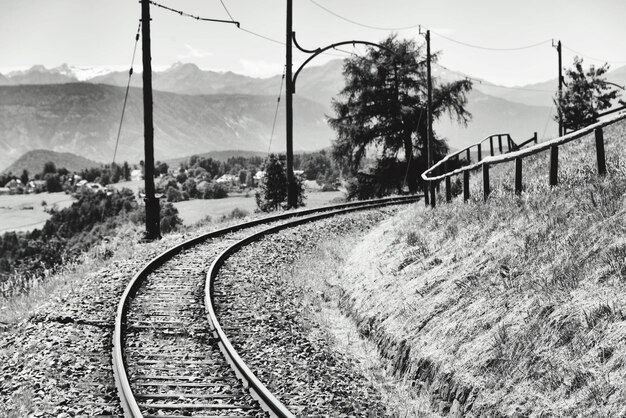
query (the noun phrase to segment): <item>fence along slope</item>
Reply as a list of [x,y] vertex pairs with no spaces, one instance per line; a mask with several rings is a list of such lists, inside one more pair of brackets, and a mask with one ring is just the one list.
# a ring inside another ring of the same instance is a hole
[[[604,174],[604,150],[602,129],[619,121],[626,119],[626,111],[622,110],[615,115],[587,126],[578,130],[554,139],[523,149],[496,156],[489,156],[477,162],[440,175],[435,175],[436,170],[444,167],[450,160],[466,150],[448,155],[422,174],[422,179],[428,182],[442,180],[463,173],[466,178],[470,171],[483,168],[484,193],[486,199],[489,193],[488,186],[488,172],[489,166],[512,161],[516,161],[516,192],[521,191],[521,162],[523,158],[551,149],[550,185],[556,185],[556,173],[558,165],[558,147],[585,136],[590,133],[595,131],[598,156],[599,173]],[[469,194],[464,191],[467,200]]]

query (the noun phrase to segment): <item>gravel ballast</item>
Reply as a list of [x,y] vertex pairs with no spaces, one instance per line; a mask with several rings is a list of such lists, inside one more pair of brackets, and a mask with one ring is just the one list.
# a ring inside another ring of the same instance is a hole
[[[397,208],[387,208],[344,215],[291,229],[272,235],[234,255],[224,267],[220,280],[220,291],[225,293],[224,280],[237,271],[236,291],[230,299],[245,307],[242,314],[254,320],[236,325],[242,330],[233,342],[244,350],[259,349],[256,355],[244,356],[258,376],[298,416],[369,416],[384,415],[385,408],[369,384],[348,359],[332,351],[317,327],[300,314],[298,287],[281,279],[283,273],[299,256],[319,243],[344,234],[363,232],[396,212]],[[122,416],[111,367],[111,337],[118,301],[128,282],[147,261],[189,237],[181,234],[172,234],[157,242],[146,244],[129,244],[113,250],[113,256],[105,261],[97,271],[85,274],[77,282],[50,296],[50,300],[34,312],[25,320],[1,334],[0,353],[0,416],[15,417],[31,416],[80,417],[98,417]],[[257,325],[265,330],[257,334]],[[267,332],[268,325],[277,332]],[[207,232],[198,230],[193,235]]]
[[228,301],[217,302],[216,311],[222,326],[233,330],[227,333],[232,343],[255,374],[296,416],[326,416],[341,417],[386,415],[386,409],[374,387],[359,371],[353,360],[332,350],[331,344],[317,324],[308,318],[301,303],[303,290],[294,283],[284,279],[284,273],[300,257],[320,244],[346,234],[364,233],[383,219],[396,212],[397,208],[386,208],[339,216],[279,232],[247,246],[227,260],[216,280],[215,289],[221,294],[230,294]]

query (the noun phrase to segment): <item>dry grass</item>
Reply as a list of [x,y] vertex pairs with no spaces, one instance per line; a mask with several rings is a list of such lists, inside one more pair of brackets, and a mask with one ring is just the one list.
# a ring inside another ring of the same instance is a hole
[[382,396],[382,400],[388,406],[387,415],[399,418],[412,417],[433,418],[442,416],[431,412],[428,398],[415,393],[412,383],[394,375],[391,369],[387,369],[384,361],[380,359],[376,345],[361,335],[354,321],[341,311],[339,304],[343,295],[341,270],[351,250],[358,243],[358,237],[351,236],[327,242],[298,261],[285,275],[285,279],[297,283],[302,289],[304,312],[312,322],[320,327],[312,331],[328,342],[330,346],[346,356],[350,361],[354,361],[358,368]]
[[520,198],[513,195],[513,165],[491,168],[493,195],[483,204],[480,175],[472,179],[472,202],[457,200],[448,205],[441,201],[435,210],[425,209],[422,202],[374,231],[356,247],[341,274],[346,306],[382,352],[405,378],[420,380],[431,394],[447,382],[477,390],[468,416],[575,416],[612,417],[626,414],[626,301],[625,277],[626,273],[626,188],[625,123],[605,130],[608,176],[600,179],[596,173],[593,135],[560,149],[559,187],[549,188],[547,153],[524,161],[525,192]]
[[0,330],[6,330],[24,319],[33,311],[52,298],[59,298],[81,285],[82,280],[86,274],[100,269],[110,263],[113,256],[122,257],[132,256],[135,247],[142,236],[142,229],[132,224],[128,224],[119,229],[116,236],[106,240],[82,255],[79,259],[63,264],[52,270],[47,270],[43,277],[26,277],[22,275],[11,276],[6,282],[1,283],[4,297],[0,297]]

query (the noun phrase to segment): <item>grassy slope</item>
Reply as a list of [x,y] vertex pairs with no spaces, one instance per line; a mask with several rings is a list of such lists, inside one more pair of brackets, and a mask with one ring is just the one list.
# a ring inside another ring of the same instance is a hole
[[493,193],[486,205],[481,202],[482,188],[476,175],[472,184],[473,201],[466,205],[458,199],[448,206],[440,202],[436,210],[425,209],[421,203],[378,228],[357,246],[344,269],[344,308],[357,318],[362,334],[376,341],[382,355],[389,358],[395,371],[428,390],[436,410],[468,411],[465,416],[622,416],[626,409],[626,301],[626,208],[623,201],[626,190],[625,123],[604,130],[609,174],[605,179],[597,177],[592,136],[560,148],[560,185],[552,190],[547,186],[548,158],[545,154],[524,162],[526,192],[520,198],[513,196],[512,164],[491,169]]

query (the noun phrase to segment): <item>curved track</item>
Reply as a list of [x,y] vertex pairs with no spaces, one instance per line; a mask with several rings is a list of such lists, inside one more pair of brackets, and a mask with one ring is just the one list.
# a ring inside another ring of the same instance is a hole
[[213,301],[227,299],[229,295],[216,293],[213,288],[213,280],[226,258],[243,246],[264,236],[282,229],[347,212],[417,201],[418,196],[374,200],[294,212],[243,223],[209,233],[185,242],[163,253],[152,260],[131,280],[119,302],[113,337],[113,366],[119,395],[126,417],[181,417],[185,416],[208,417],[272,416],[287,417],[293,416],[265,387],[245,364],[228,340],[228,334],[239,330],[223,329],[213,307]]

